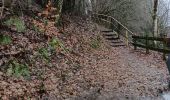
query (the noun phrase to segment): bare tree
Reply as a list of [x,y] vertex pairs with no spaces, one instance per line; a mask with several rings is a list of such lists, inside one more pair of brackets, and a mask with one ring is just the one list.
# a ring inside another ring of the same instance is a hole
[[169,8],[170,4],[170,1],[166,1],[166,2],[162,0],[163,1],[159,1],[159,5],[158,9],[159,7],[158,12],[158,34],[162,35],[166,35],[166,29],[169,24],[168,21],[169,23],[169,16],[170,6]]

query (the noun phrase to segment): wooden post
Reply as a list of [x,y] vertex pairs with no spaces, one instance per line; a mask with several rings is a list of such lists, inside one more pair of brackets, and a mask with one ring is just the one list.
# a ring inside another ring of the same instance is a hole
[[96,19],[93,13],[91,16],[92,17],[92,21],[96,23]]
[[111,17],[111,23],[110,27],[112,30],[113,32],[114,28],[113,19]]
[[117,30],[116,31],[118,34],[118,38],[120,38],[121,30],[121,26],[118,22]]
[[113,26],[112,21],[113,21],[111,17],[110,22],[111,22],[110,27],[113,31]]
[[[163,39],[164,37],[163,42],[163,48],[165,51],[166,47],[166,39],[164,35]],[[166,60],[166,54],[167,53],[163,52],[163,60]]]
[[136,43],[137,44],[136,38],[133,38],[134,46],[134,50],[138,50],[137,49]]
[[126,29],[126,45],[129,46],[128,34],[128,31]]
[[105,27],[108,28],[108,23],[106,21],[108,21],[108,17],[105,18],[106,22],[105,20]]
[[[109,28],[110,28],[110,23],[107,23],[106,21],[106,27]],[[107,21],[110,21],[109,18],[110,17],[107,17]]]
[[99,15],[95,15],[97,16],[97,22],[100,26],[100,20]]
[[148,49],[149,45],[148,36],[146,33],[146,54],[149,54],[149,47]]

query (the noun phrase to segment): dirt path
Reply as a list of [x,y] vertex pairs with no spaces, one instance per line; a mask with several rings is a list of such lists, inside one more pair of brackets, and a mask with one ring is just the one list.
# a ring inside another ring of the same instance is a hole
[[[145,50],[141,50],[135,51],[132,49],[130,49],[126,47],[118,47],[114,48],[108,49],[103,49],[99,51],[93,51],[94,55],[87,56],[85,60],[86,64],[82,71],[83,73],[84,78],[91,82],[91,84],[94,84],[95,86],[90,87],[90,90],[82,93],[80,97],[76,98],[78,100],[82,99],[87,100],[118,100],[122,100],[126,99],[131,100],[135,100],[141,98],[154,98],[159,100],[158,96],[159,94],[158,90],[163,90],[168,87],[167,86],[167,81],[168,73],[165,62],[162,60],[161,55],[155,52],[151,52],[151,53],[147,55],[141,52]],[[95,88],[98,87],[97,89]]]
[[[109,84],[112,83],[116,83],[116,86],[113,88],[113,90],[117,92],[118,94],[121,93],[122,95],[126,95],[139,96],[153,96],[157,95],[158,89],[162,89],[164,84],[166,87],[166,75],[168,74],[167,71],[165,64],[163,62],[156,62],[156,59],[152,59],[146,56],[146,58],[141,58],[143,57],[138,56],[132,52],[126,48],[117,48],[118,50],[116,51],[120,51],[117,57],[119,57],[119,61],[114,68],[110,66],[112,68],[113,72],[111,73],[115,73],[116,74],[116,79],[112,80],[109,81],[111,82],[106,86],[106,90],[110,90],[113,86],[113,84]],[[162,63],[162,65],[158,64],[161,63]],[[114,90],[115,87],[117,88]],[[155,64],[157,63],[157,65]],[[115,76],[114,74],[113,75]]]

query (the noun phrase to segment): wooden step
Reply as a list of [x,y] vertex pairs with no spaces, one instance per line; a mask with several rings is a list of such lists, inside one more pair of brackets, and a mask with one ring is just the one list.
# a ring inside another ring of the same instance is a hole
[[118,45],[110,45],[113,47],[118,47],[127,46],[124,44],[120,44],[122,45],[116,44]]
[[126,46],[122,40],[120,40],[120,38],[118,36],[117,32],[108,30],[104,30],[106,31],[101,31],[105,33],[103,35],[106,40],[108,40],[108,43],[111,45],[109,46],[116,47]]
[[113,30],[104,30],[100,32],[108,33],[113,32]]
[[104,37],[108,40],[119,40],[121,38],[117,37]]
[[110,43],[114,44],[123,43],[123,41],[111,41]]
[[117,34],[103,34],[103,36],[110,37],[117,36]]
[[116,33],[112,33],[108,34],[104,34],[102,35],[106,38],[117,38],[118,36],[118,34]]

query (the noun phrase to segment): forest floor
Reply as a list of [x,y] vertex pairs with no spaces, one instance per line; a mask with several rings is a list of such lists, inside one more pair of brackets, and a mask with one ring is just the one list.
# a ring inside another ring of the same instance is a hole
[[[168,84],[167,80],[169,76],[165,63],[162,59],[162,55],[156,52],[152,52],[146,55],[142,49],[134,50],[127,47],[111,47],[101,34],[103,34],[98,26],[87,19],[85,19],[78,17],[71,17],[66,16],[67,22],[65,30],[63,33],[59,33],[56,29],[52,28],[51,31],[44,35],[32,29],[28,29],[23,33],[19,33],[12,31],[1,29],[0,34],[6,34],[12,38],[12,43],[8,45],[2,45],[0,48],[0,63],[1,67],[0,76],[0,96],[3,100],[12,99],[16,100],[21,99],[29,99],[34,100],[38,99],[59,100],[129,100],[127,99],[134,100],[145,97],[152,98],[159,97],[159,92],[167,89]],[[52,31],[54,37],[60,40],[58,42],[59,46],[55,51],[50,51],[48,34]],[[21,64],[27,64],[29,71],[26,77],[18,75],[15,68]],[[11,68],[11,63],[14,71],[10,74]],[[16,65],[13,61],[17,62]]]

